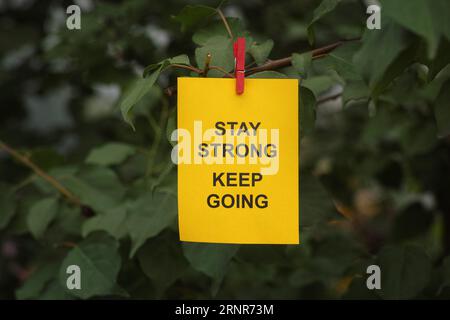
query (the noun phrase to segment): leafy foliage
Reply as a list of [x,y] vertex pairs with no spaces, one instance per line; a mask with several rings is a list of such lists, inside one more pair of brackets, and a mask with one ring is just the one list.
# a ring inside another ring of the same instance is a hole
[[91,151],[86,159],[86,163],[90,163],[90,164],[107,166],[112,165],[117,165],[123,162],[129,157],[135,153],[136,149],[132,146],[121,143],[109,143],[102,146]]
[[116,284],[116,279],[121,266],[121,258],[118,252],[118,243],[113,239],[106,237],[100,237],[98,238],[88,238],[68,252],[60,267],[59,278],[62,287],[66,287],[66,283],[68,276],[66,272],[68,266],[73,265],[77,265],[82,270],[81,283],[81,289],[73,290],[66,289],[71,294],[83,299],[85,299],[96,296],[100,296],[111,295],[119,291]]
[[[99,1],[82,11],[82,30],[68,31],[57,17],[65,12],[60,3],[31,1],[29,9],[8,4],[0,8],[8,18],[0,17],[6,36],[14,31],[15,37],[1,37],[1,101],[6,107],[0,119],[0,255],[0,298],[37,299],[144,298],[353,298],[382,299],[449,298],[450,204],[447,185],[450,180],[450,92],[448,0],[381,1],[382,30],[366,30],[366,11],[359,1],[243,2],[187,4],[180,0],[157,2],[135,0],[118,2]],[[170,134],[176,127],[176,77],[181,76],[223,77],[234,70],[233,41],[238,35],[247,38],[247,76],[254,78],[295,78],[300,80],[300,246],[287,246],[181,243],[178,237],[176,168],[170,161]],[[367,266],[376,263],[382,267],[382,291],[368,291],[365,284]],[[66,290],[66,266],[77,263],[82,269],[82,290]],[[225,23],[218,13],[233,14]]]
[[386,247],[380,252],[379,259],[380,268],[385,271],[386,276],[382,279],[382,291],[380,291],[383,297],[389,299],[406,299],[415,297],[423,290],[428,283],[430,277],[431,265],[429,258],[422,249],[409,246],[399,248],[391,247]]
[[57,213],[58,209],[58,203],[57,199],[53,198],[46,198],[39,201],[33,205],[27,218],[28,226],[31,233],[37,238],[41,237],[45,231],[49,224],[55,217]]

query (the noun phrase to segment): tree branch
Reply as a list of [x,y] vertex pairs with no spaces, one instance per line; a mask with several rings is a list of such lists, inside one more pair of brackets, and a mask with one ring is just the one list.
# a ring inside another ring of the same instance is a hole
[[215,70],[219,71],[223,73],[225,78],[234,78],[234,75],[228,72],[224,69],[218,66],[209,66],[209,70]]
[[[262,65],[250,68],[246,70],[245,75],[247,76],[259,72],[277,69],[289,66],[292,64],[292,56],[287,57],[275,60],[269,60]],[[356,39],[341,40],[336,42],[310,51],[312,55],[312,59],[319,59],[324,57],[338,47],[347,42],[360,40],[360,38],[354,38]],[[233,78],[235,77],[232,74],[221,68],[217,66],[209,66],[209,70],[213,69],[221,71],[224,73],[224,77]],[[176,86],[172,86],[165,89],[164,91],[167,96],[171,96],[175,94],[177,90]],[[189,67],[189,69],[199,74],[203,74],[203,70],[198,69],[194,67]],[[184,67],[188,67],[188,66],[181,65]],[[177,65],[171,65],[174,66],[179,66]]]
[[187,70],[191,71],[200,75],[205,76],[209,70],[216,70],[222,72],[226,78],[233,78],[234,76],[230,73],[228,72],[224,69],[218,66],[210,66],[209,64],[211,60],[210,56],[208,61],[208,56],[205,64],[205,68],[203,70],[192,66],[180,64],[173,64],[169,66],[169,67]]
[[[265,71],[272,70],[292,65],[292,57],[290,56],[285,58],[274,60],[269,61],[262,65],[247,69],[246,71],[246,75],[250,75],[259,72]],[[332,51],[346,42],[360,40],[358,39],[341,40],[331,44],[310,51],[313,59],[317,59],[321,58],[325,56]]]
[[174,68],[175,68],[188,70],[196,73],[201,74],[203,73],[203,70],[200,69],[193,66],[180,64],[172,64],[168,66]]
[[71,202],[76,205],[81,207],[82,205],[81,201],[78,198],[62,185],[54,178],[49,175],[45,172],[28,158],[22,155],[4,142],[0,140],[0,148],[4,150],[14,158],[21,163],[32,170],[39,176],[48,182]]

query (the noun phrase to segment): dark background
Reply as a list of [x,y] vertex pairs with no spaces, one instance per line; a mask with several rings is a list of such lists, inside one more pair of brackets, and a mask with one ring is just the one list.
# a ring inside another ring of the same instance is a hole
[[[256,45],[274,40],[270,60],[280,59],[346,40],[337,48],[307,62],[308,56],[297,57],[295,66],[284,66],[261,76],[301,78],[301,127],[300,246],[181,244],[178,239],[176,217],[176,169],[170,162],[171,146],[166,134],[175,126],[176,94],[168,95],[165,89],[175,84],[177,75],[199,75],[175,68],[165,71],[131,111],[135,130],[123,120],[120,106],[147,65],[186,53],[194,66],[197,46],[219,51],[231,42],[217,13],[180,32],[180,20],[172,18],[191,2],[174,0],[80,1],[82,30],[67,30],[65,10],[71,1],[4,0],[0,2],[0,142],[0,299],[144,298],[207,299],[211,298],[376,299],[449,298],[450,277],[450,171],[449,38],[449,7],[447,1],[398,1],[393,6],[383,2],[381,30],[367,30],[365,1],[257,1],[227,1],[221,8],[236,34],[250,36]],[[65,290],[65,265],[79,263],[83,270],[82,290],[76,293]],[[365,286],[367,266],[375,263],[382,268],[382,290],[369,291]],[[30,162],[52,177],[81,202],[75,204],[29,166]],[[199,31],[208,39],[220,34],[221,40],[210,47],[191,38]],[[225,61],[213,55],[212,65],[224,66]],[[193,2],[217,8],[217,1]],[[248,64],[256,67],[255,55],[249,52]],[[12,156],[6,149],[14,149],[22,160]],[[314,42],[308,40],[308,29],[315,34]],[[195,11],[187,12],[188,18],[195,17]],[[318,20],[309,28],[314,16]]]

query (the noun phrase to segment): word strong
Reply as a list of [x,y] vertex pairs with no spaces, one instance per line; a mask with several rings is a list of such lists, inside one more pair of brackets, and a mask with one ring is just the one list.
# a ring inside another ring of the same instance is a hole
[[179,140],[172,153],[172,158],[178,165],[179,228],[181,241],[232,243],[293,244],[299,243],[298,158],[298,81],[291,79],[245,79],[245,92],[241,95],[237,95],[235,89],[235,79],[193,78],[178,78],[178,129],[171,137]]

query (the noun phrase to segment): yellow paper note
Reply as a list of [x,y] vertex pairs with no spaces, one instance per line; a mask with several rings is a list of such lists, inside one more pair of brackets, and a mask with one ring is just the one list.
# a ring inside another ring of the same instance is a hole
[[241,96],[235,93],[235,79],[201,78],[178,78],[178,143],[172,154],[178,155],[178,197],[180,241],[223,243],[283,244],[299,244],[299,211],[298,86],[298,79],[245,79],[245,91]]

